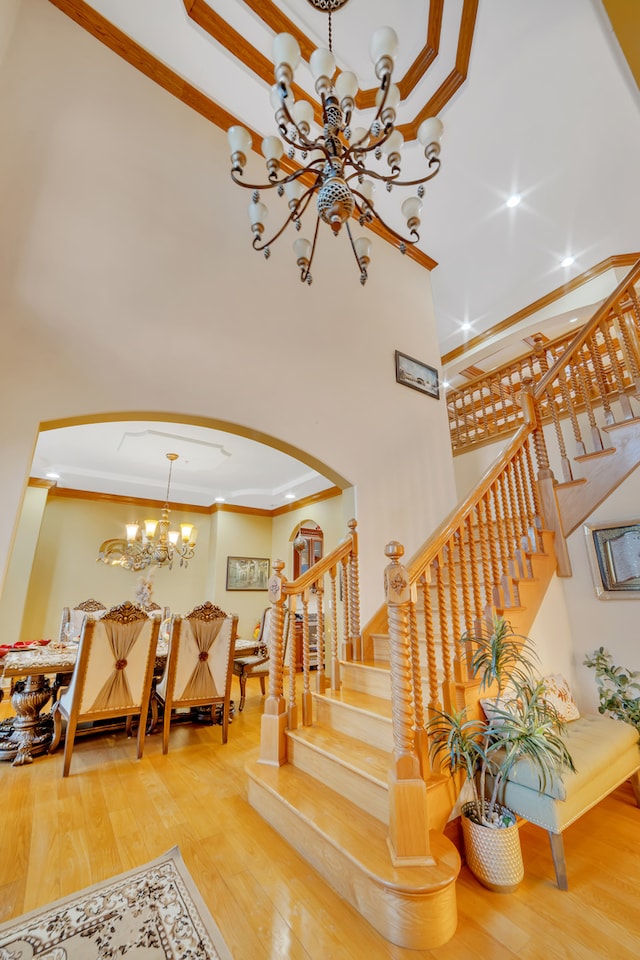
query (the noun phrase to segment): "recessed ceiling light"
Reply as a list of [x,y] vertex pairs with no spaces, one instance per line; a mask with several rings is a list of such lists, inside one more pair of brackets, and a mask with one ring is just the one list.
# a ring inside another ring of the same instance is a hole
[[571,324],[577,323],[579,318],[578,317],[574,317],[570,319],[569,322]]
[[575,262],[575,258],[572,256],[566,256],[561,262],[561,266],[563,267],[567,267],[571,266]]
[[296,495],[293,493],[288,493],[286,494],[285,495],[285,499],[292,500],[296,499]]
[[47,472],[45,475],[47,479],[58,480],[60,479],[60,475],[54,472]]
[[522,198],[520,194],[513,194],[507,199],[506,203],[507,207],[511,208],[515,207],[520,203]]
[[214,502],[221,503],[225,502],[225,498],[223,497],[216,497]]
[[462,323],[461,328],[462,331],[467,331],[471,330],[472,326],[470,322],[466,321]]
[[450,385],[448,381],[444,380],[441,383],[441,385],[443,389],[447,389]]

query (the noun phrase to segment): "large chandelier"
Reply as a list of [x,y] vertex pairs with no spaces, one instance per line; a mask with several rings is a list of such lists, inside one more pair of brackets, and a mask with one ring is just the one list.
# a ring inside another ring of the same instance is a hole
[[189,560],[193,558],[197,537],[197,529],[190,523],[180,523],[180,531],[170,529],[170,520],[169,497],[173,464],[180,456],[175,453],[166,453],[169,463],[169,471],[166,498],[159,520],[145,520],[143,529],[136,523],[126,524],[126,538],[106,540],[101,544],[97,560],[110,565],[118,565],[130,570],[139,571],[151,566],[168,566],[171,570],[174,560],[179,558],[180,566],[187,566]]
[[[243,181],[243,171],[253,140],[247,129],[236,124],[228,129],[233,182],[254,191],[249,209],[254,248],[269,258],[271,244],[280,237],[290,223],[300,232],[304,213],[315,196],[317,215],[312,239],[298,238],[293,246],[302,282],[312,283],[311,269],[321,219],[337,236],[344,224],[359,269],[361,284],[366,283],[372,243],[365,235],[354,239],[349,221],[354,216],[362,227],[377,220],[397,242],[402,253],[418,241],[424,184],[438,174],[442,121],[429,117],[420,126],[417,134],[429,166],[424,176],[414,180],[400,180],[404,138],[394,125],[401,91],[391,80],[398,39],[392,27],[382,27],[373,34],[370,51],[380,85],[376,98],[376,113],[369,127],[351,126],[359,80],[352,72],[340,72],[334,80],[336,65],[332,50],[331,14],[348,0],[307,0],[313,7],[329,12],[329,49],[316,49],[308,61],[322,105],[322,131],[317,137],[312,134],[314,108],[307,100],[294,101],[292,87],[294,72],[300,60],[300,48],[295,38],[286,32],[275,37],[273,47],[275,83],[271,90],[271,100],[280,136],[267,136],[262,142],[269,182],[259,185]],[[387,224],[374,206],[373,194],[377,183],[383,183],[388,192],[397,187],[417,187],[415,195],[406,197],[400,209],[409,235],[403,236]],[[281,227],[267,240],[262,239],[268,211],[259,194],[274,187],[279,197],[285,196],[289,208]],[[281,164],[286,144],[291,173],[283,172]]]

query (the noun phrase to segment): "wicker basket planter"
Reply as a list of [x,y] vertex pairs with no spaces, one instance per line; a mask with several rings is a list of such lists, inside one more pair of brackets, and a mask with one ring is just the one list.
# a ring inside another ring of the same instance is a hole
[[478,880],[487,888],[497,893],[509,893],[515,891],[524,876],[524,871],[518,827],[516,823],[507,827],[493,828],[474,822],[469,815],[473,811],[474,803],[463,804],[461,818],[466,858],[469,867]]

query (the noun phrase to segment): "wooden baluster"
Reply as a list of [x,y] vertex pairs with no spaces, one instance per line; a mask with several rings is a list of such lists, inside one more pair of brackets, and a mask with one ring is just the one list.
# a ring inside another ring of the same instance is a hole
[[630,300],[624,302],[624,315],[621,319],[621,326],[625,343],[629,343],[629,361],[634,373],[636,387],[635,394],[637,398],[640,394],[640,302],[633,287],[626,290]]
[[302,646],[303,683],[302,704],[302,722],[304,726],[312,725],[312,697],[310,683],[310,661],[309,638],[309,615],[308,611],[309,597],[309,590],[304,590],[301,596],[303,613],[302,626],[302,633],[303,637]]
[[618,352],[611,335],[611,329],[610,324],[613,324],[613,317],[604,318],[601,329],[610,361],[611,369],[618,393],[618,399],[624,421],[635,418],[634,417],[629,398],[625,391],[626,387],[624,373],[619,359]]
[[416,605],[416,589],[415,585],[411,586],[409,608],[410,648],[414,715],[414,744],[420,767],[421,776],[425,780],[429,777],[430,771],[428,738],[426,734],[423,698],[422,678]]
[[513,536],[513,549],[516,568],[514,574],[517,580],[523,578],[526,574],[526,561],[523,553],[519,522],[519,512],[515,476],[515,472],[512,461],[506,466],[507,481],[509,489],[509,497],[511,509]]
[[[456,567],[456,535],[454,534],[447,543],[447,567],[449,583],[449,591],[451,610],[452,636],[457,641],[464,632],[461,627],[460,606],[458,592],[458,579]],[[457,646],[454,650],[453,674],[455,681],[460,682],[467,679],[466,672],[466,659],[460,658]],[[463,555],[459,551],[459,561],[463,562]]]
[[340,678],[340,664],[339,647],[338,624],[337,591],[337,567],[330,568],[331,596],[331,637],[332,643],[331,684],[331,688],[333,692],[339,691],[341,683]]
[[585,412],[589,421],[591,437],[594,453],[603,449],[602,439],[596,423],[591,392],[591,385],[592,381],[589,363],[589,355],[584,345],[580,350],[576,352],[574,359],[574,368],[581,387],[581,392],[584,398],[585,404]]
[[494,511],[497,527],[498,540],[500,557],[501,578],[500,582],[505,605],[512,606],[517,605],[515,593],[510,571],[510,552],[508,544],[506,514],[503,499],[503,492],[501,484],[504,475],[500,475],[492,486]]
[[515,533],[513,509],[509,487],[509,475],[508,470],[506,466],[500,477],[500,484],[502,507],[502,514],[504,518],[504,524],[506,532],[508,560],[508,573],[511,578],[517,580],[520,576],[520,571],[516,560],[517,538]]
[[500,432],[507,432],[510,428],[510,423],[506,399],[506,392],[503,375],[498,376],[498,388],[502,414],[502,428],[499,427]]
[[488,438],[491,432],[489,428],[489,423],[487,413],[485,398],[485,387],[483,383],[480,383],[478,387],[479,395],[479,403],[482,414],[482,429],[484,438]]
[[349,560],[350,590],[349,594],[350,598],[349,608],[350,618],[350,632],[353,658],[358,661],[362,661],[363,657],[360,623],[359,571],[358,560],[358,537],[356,531],[357,523],[356,519],[351,519],[348,524],[353,545]]
[[451,711],[455,704],[455,697],[454,693],[451,646],[449,631],[448,613],[444,580],[444,568],[445,570],[443,551],[440,551],[434,563],[436,575],[436,583],[438,602],[438,612],[443,668],[443,699],[445,710]]
[[522,455],[520,451],[513,461],[515,484],[517,493],[522,547],[526,554],[532,551],[532,547],[530,540],[527,505],[525,489],[525,480],[522,461]]
[[578,374],[577,368],[575,363],[571,363],[567,367],[573,392],[574,400],[571,406],[575,420],[572,417],[572,424],[576,446],[576,456],[582,456],[586,454],[586,447],[583,440],[580,425],[578,419],[578,413],[581,406],[586,409],[588,405],[588,399],[585,394],[583,380]]
[[344,558],[341,562],[341,577],[343,608],[343,659],[350,661],[353,660],[353,651],[351,643],[350,628],[350,597],[348,567],[348,558]]
[[472,513],[474,513],[478,516],[477,508],[472,511],[470,510],[466,520],[467,534],[467,541],[469,545],[469,558],[471,562],[471,584],[473,591],[473,611],[475,615],[475,622],[474,627],[471,633],[477,633],[480,627],[482,620],[482,586],[480,582],[480,568],[482,564],[482,558],[478,559],[478,552],[480,540],[479,533],[477,541],[474,533]]
[[[627,317],[627,310],[613,313],[615,328],[622,347],[627,367],[636,398],[640,392],[640,351],[632,317]],[[632,303],[628,303],[628,309],[632,309]]]
[[316,590],[317,609],[316,630],[317,658],[318,658],[316,672],[316,689],[320,694],[324,693],[328,685],[326,676],[325,661],[325,634],[324,611],[324,578],[320,578],[315,584]]
[[[573,402],[567,379],[567,373],[566,369],[562,369],[558,379],[558,383],[563,403],[563,408],[569,415],[577,451],[579,451],[582,440],[580,427],[577,414],[576,408]],[[581,448],[585,449],[583,443]]]
[[386,546],[385,553],[391,561],[385,569],[384,578],[390,641],[390,663],[392,702],[393,757],[389,780],[389,846],[394,867],[405,864],[420,865],[434,865],[434,860],[430,853],[427,790],[421,775],[419,759],[416,753],[412,725],[411,664],[410,659],[409,614],[410,593],[408,573],[398,560],[404,553],[403,545],[392,541]]
[[601,354],[597,339],[598,333],[602,333],[599,328],[587,339],[587,343],[590,354],[599,394],[603,406],[605,423],[609,425],[615,424],[615,418],[610,404],[608,388]]
[[439,689],[434,623],[430,577],[432,568],[428,568],[421,580],[422,595],[428,670],[429,693],[430,697],[429,704],[430,711],[442,711],[442,705],[439,695]]
[[533,458],[531,455],[530,437],[524,445],[523,450],[529,482],[529,489],[533,498],[533,523],[537,531],[542,529],[542,506],[540,502],[540,493],[536,480],[536,476],[533,467]]
[[[458,530],[461,577],[465,628],[464,632],[469,633],[473,633],[473,610],[470,577],[470,565],[473,561],[471,551],[471,546],[467,538],[469,518],[467,517],[467,521],[462,523]],[[465,673],[464,679],[468,679],[468,666],[465,660],[464,674]]]
[[491,506],[491,491],[486,491],[481,500],[485,529],[485,537],[489,555],[490,583],[490,597],[489,604],[501,609],[505,606],[500,587],[500,577],[496,546],[496,525],[492,515]]
[[536,523],[536,510],[532,488],[529,482],[530,476],[526,456],[528,449],[526,445],[520,450],[518,457],[519,467],[521,472],[523,489],[526,507],[527,535],[531,552],[537,552],[540,547],[538,540],[538,529]]
[[298,595],[291,596],[290,607],[288,655],[289,690],[288,719],[288,725],[289,729],[297,729],[298,723],[297,684],[297,652],[296,648],[297,642],[295,625],[298,605]]
[[269,641],[271,654],[269,664],[269,688],[261,721],[261,732],[259,762],[265,764],[279,766],[287,762],[286,740],[285,731],[287,724],[286,702],[283,693],[283,645],[284,601],[283,586],[285,579],[282,573],[285,565],[280,559],[273,562],[273,573],[269,580],[269,599],[272,605]]

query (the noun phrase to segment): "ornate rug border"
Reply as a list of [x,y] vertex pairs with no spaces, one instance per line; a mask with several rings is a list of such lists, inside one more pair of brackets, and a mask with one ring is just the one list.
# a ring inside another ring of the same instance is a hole
[[71,905],[76,901],[105,890],[111,886],[116,886],[128,880],[140,877],[152,869],[171,864],[175,870],[176,875],[194,906],[202,924],[221,960],[234,960],[232,955],[221,933],[185,863],[178,845],[157,858],[123,873],[112,876],[94,884],[76,891],[58,900],[50,902],[29,912],[13,918],[0,924],[0,955],[4,944],[14,937],[21,929],[28,926],[32,920],[56,913]]

